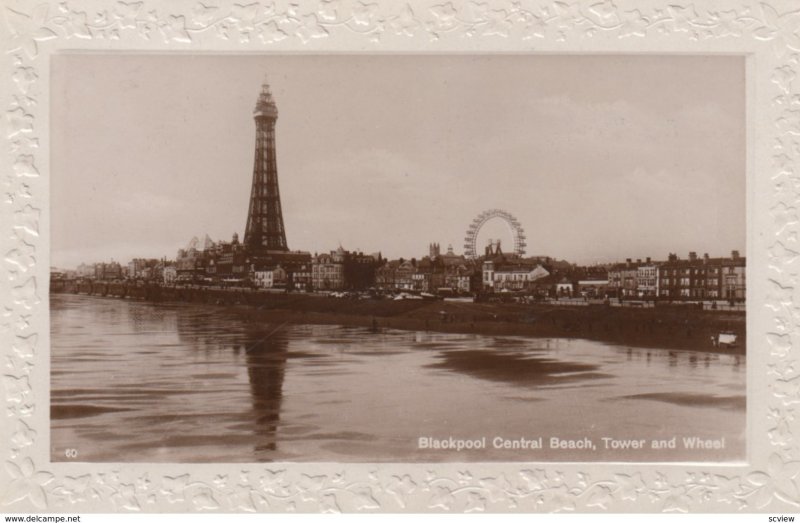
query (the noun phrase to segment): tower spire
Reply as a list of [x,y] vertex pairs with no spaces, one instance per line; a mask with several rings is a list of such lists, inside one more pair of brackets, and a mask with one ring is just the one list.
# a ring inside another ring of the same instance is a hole
[[265,253],[267,251],[288,251],[282,213],[278,183],[275,140],[275,126],[278,116],[278,111],[269,86],[265,79],[254,110],[254,117],[256,128],[256,142],[255,155],[250,202],[244,240],[245,247],[253,254]]

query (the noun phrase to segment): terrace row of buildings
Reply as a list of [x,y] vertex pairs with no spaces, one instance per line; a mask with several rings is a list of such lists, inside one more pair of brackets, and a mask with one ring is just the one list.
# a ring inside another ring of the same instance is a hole
[[483,289],[491,288],[496,292],[505,290],[528,291],[557,296],[582,296],[639,299],[686,300],[719,300],[744,301],[746,297],[746,259],[734,250],[729,257],[713,258],[705,254],[701,257],[691,251],[687,259],[680,259],[675,253],[670,253],[666,261],[654,261],[649,258],[636,260],[628,259],[623,263],[590,267],[555,267],[547,264],[535,266],[529,261],[504,257],[486,258],[483,263]]
[[746,260],[735,249],[729,257],[719,257],[713,258],[706,254],[700,257],[694,252],[690,252],[687,259],[680,259],[676,254],[670,253],[666,261],[654,262],[649,259],[633,261],[629,259],[623,264],[617,264],[608,268],[608,285],[618,296],[649,298],[703,300],[709,299],[744,300],[746,293]]

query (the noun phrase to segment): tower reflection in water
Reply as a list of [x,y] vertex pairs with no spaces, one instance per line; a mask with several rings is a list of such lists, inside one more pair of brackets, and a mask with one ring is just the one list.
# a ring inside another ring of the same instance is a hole
[[277,447],[277,428],[279,423],[282,398],[282,392],[289,342],[287,334],[279,330],[265,333],[252,333],[244,346],[255,422],[255,432],[257,439],[255,450],[257,454],[266,451],[275,451]]
[[280,419],[283,391],[283,386],[289,341],[289,335],[281,326],[271,325],[255,326],[232,315],[221,320],[202,314],[177,316],[177,331],[182,342],[201,350],[209,359],[214,360],[213,354],[233,353],[233,360],[237,365],[246,364],[252,408],[252,419],[255,444],[254,449],[258,458],[270,461],[272,453],[277,450],[277,430]]

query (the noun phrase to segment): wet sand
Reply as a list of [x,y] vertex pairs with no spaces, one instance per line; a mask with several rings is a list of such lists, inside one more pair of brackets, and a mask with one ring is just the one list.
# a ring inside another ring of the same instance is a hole
[[484,350],[461,350],[444,352],[439,356],[440,362],[430,365],[429,367],[449,370],[455,372],[460,372],[474,377],[520,385],[534,386],[607,378],[611,376],[596,371],[601,366],[590,364],[560,361],[534,355],[530,351],[522,352],[488,352]]
[[732,396],[712,396],[700,394],[672,393],[650,393],[648,394],[640,394],[621,397],[620,399],[640,399],[658,401],[669,403],[676,405],[699,407],[715,407],[734,410],[743,410],[746,406],[746,396],[742,395]]
[[[434,301],[420,303],[414,308],[388,315],[386,309],[376,308],[373,315],[363,304],[353,311],[346,302],[341,307],[348,312],[320,311],[304,307],[297,309],[236,306],[237,311],[250,321],[295,324],[320,324],[369,327],[378,330],[387,328],[414,331],[548,338],[584,339],[643,348],[656,348],[742,355],[746,353],[746,319],[743,313],[688,310],[627,309],[598,306],[579,307],[540,305],[484,304]],[[710,340],[723,331],[735,332],[739,341],[737,348],[717,347]]]
[[[643,348],[655,348],[736,354],[746,354],[746,316],[744,312],[702,310],[687,306],[668,306],[643,309],[597,305],[577,306],[549,304],[480,303],[431,300],[371,300],[342,299],[310,294],[176,288],[157,286],[136,289],[141,294],[134,298],[131,289],[122,285],[107,284],[85,287],[69,287],[55,293],[87,293],[118,299],[164,303],[201,303],[236,312],[246,320],[258,323],[295,324],[317,324],[433,332],[550,338],[584,339]],[[732,348],[715,346],[711,339],[725,331],[736,333],[738,346]]]

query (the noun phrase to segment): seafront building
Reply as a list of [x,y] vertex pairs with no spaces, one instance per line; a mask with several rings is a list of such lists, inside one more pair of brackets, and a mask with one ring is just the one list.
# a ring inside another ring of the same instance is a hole
[[[639,283],[644,281],[644,274],[650,276],[652,273],[648,269],[656,267],[651,263],[651,258],[647,258],[643,263],[641,259],[634,261],[629,258],[622,264],[615,264],[609,267],[607,275],[609,290],[614,297],[643,297],[644,288],[640,289],[640,286],[648,287]],[[657,276],[652,274],[652,279],[648,279],[648,283],[655,287]]]
[[108,263],[98,263],[94,265],[94,278],[98,280],[109,280],[122,279],[123,274],[121,265],[117,262],[112,261]]
[[319,290],[325,290],[338,291],[345,289],[345,252],[340,246],[337,250],[315,256],[312,265],[312,284],[314,289]]
[[650,298],[658,296],[658,266],[651,262],[650,258],[647,258],[646,263],[639,265],[637,269],[637,296]]
[[746,296],[746,259],[733,250],[730,257],[712,258],[706,254],[699,258],[695,252],[689,253],[688,259],[679,259],[676,254],[670,254],[667,261],[658,267],[658,297],[662,299],[679,300],[721,300],[744,301]]

